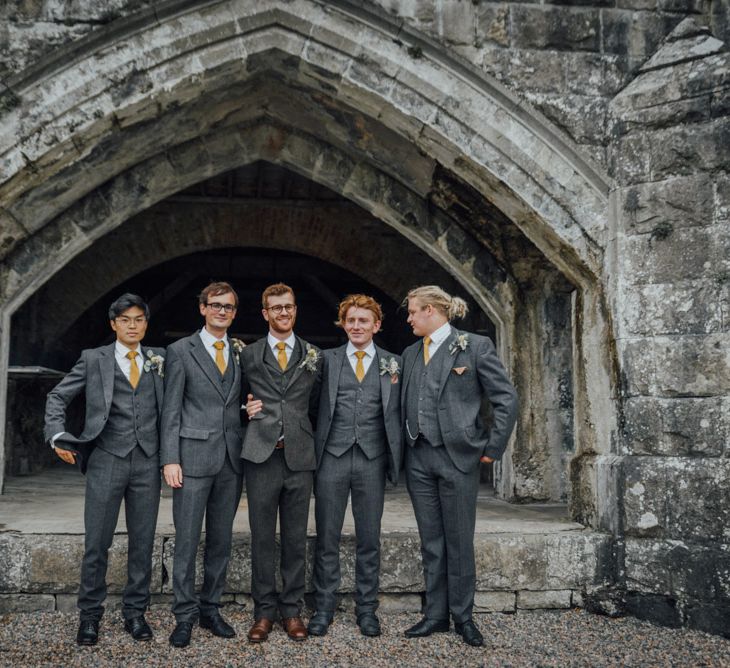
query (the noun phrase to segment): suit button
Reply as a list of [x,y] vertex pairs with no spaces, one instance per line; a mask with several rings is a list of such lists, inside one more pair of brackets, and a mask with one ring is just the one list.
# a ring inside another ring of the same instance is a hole
[[279,423],[277,424],[282,425],[282,421],[281,420],[277,422]]
[[284,399],[282,399],[281,403],[284,404],[286,403],[286,400]]

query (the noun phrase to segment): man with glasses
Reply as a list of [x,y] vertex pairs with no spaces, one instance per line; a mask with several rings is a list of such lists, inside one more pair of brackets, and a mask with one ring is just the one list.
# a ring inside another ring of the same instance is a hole
[[[310,417],[310,400],[318,397],[321,352],[293,334],[296,317],[296,305],[293,289],[280,283],[265,288],[262,297],[262,314],[269,327],[268,335],[247,347],[241,357],[249,421],[243,447],[252,547],[252,591],[255,621],[248,634],[249,642],[264,642],[269,636],[277,611],[289,638],[299,641],[307,639],[307,630],[300,616],[305,586],[305,560],[308,516],[316,460]],[[277,595],[275,572],[277,514],[280,522],[282,591]]]
[[[240,414],[241,400],[240,342],[231,340],[226,334],[236,314],[238,297],[231,285],[222,281],[209,284],[199,295],[199,311],[205,322],[201,330],[172,344],[168,349],[165,377],[165,398],[162,415],[162,439],[161,456],[165,481],[173,490],[173,517],[176,532],[172,580],[174,597],[173,610],[177,624],[169,640],[175,648],[189,645],[193,625],[197,622],[218,637],[231,638],[236,635],[234,629],[224,620],[219,611],[231,549],[233,521],[242,490],[242,465],[241,461],[242,429]],[[203,585],[198,599],[195,592],[195,563],[204,515],[206,523]]]
[[[126,292],[110,306],[108,316],[117,341],[109,345],[83,351],[79,360],[69,373],[48,395],[45,413],[45,435],[58,456],[68,464],[79,463],[86,476],[84,515],[85,541],[78,597],[80,623],[76,640],[79,645],[96,645],[107,592],[105,581],[109,551],[117,523],[121,502],[124,498],[128,541],[127,561],[128,577],[122,598],[122,612],[125,630],[137,641],[151,640],[152,632],[144,617],[150,598],[151,563],[160,492],[158,423],[163,402],[163,350],[141,347],[147,326],[150,310],[141,297]],[[66,431],[66,410],[72,399],[83,392],[85,396],[85,423],[81,435],[77,438]]]

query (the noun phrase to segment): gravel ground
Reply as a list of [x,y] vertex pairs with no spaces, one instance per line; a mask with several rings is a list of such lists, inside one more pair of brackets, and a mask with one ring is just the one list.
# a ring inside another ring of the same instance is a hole
[[155,609],[146,616],[156,636],[150,643],[134,642],[124,631],[118,614],[109,614],[102,623],[99,644],[91,649],[75,645],[76,614],[46,613],[0,615],[0,666],[19,666],[89,667],[96,666],[260,666],[366,666],[370,668],[381,666],[567,666],[730,666],[730,640],[693,631],[662,628],[630,618],[611,619],[576,610],[521,612],[511,615],[501,614],[479,615],[477,621],[487,641],[484,648],[469,648],[453,632],[419,640],[407,640],[401,632],[421,617],[415,614],[380,614],[384,634],[378,639],[367,639],[360,635],[352,614],[338,614],[327,636],[298,643],[289,640],[278,625],[267,642],[257,646],[245,642],[245,634],[252,621],[250,613],[226,607],[223,614],[237,630],[239,637],[232,640],[219,639],[198,627],[194,630],[191,646],[182,650],[171,648],[167,642],[174,620],[169,612]]

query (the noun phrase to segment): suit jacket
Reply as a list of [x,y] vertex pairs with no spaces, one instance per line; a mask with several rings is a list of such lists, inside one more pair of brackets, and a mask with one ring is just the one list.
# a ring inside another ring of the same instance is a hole
[[[349,364],[346,352],[347,344],[340,347],[323,351],[322,377],[315,438],[315,448],[318,466],[321,461],[333,419],[340,376],[343,364]],[[388,461],[388,478],[395,484],[397,483],[402,459],[402,441],[400,395],[400,375],[396,375],[394,380],[388,372],[380,376],[380,386],[385,430],[387,439]],[[377,356],[371,363],[379,366],[381,360],[394,358],[401,366],[401,358],[375,345]]]
[[228,391],[224,392],[220,372],[197,332],[170,345],[167,350],[165,377],[165,394],[161,422],[161,462],[163,466],[167,464],[180,464],[184,475],[196,477],[216,475],[223,467],[227,452],[236,473],[242,473],[240,458],[243,428],[241,422],[241,373],[238,356],[228,339],[230,353],[228,364],[233,366],[233,378]]
[[[84,390],[85,394],[85,423],[82,431],[78,438],[66,432],[56,440],[55,446],[79,454],[78,461],[81,471],[85,473],[88,459],[94,447],[94,441],[104,429],[112,403],[115,371],[115,343],[97,348],[83,350],[79,359],[71,370],[48,395],[45,410],[44,438],[47,442],[56,434],[66,431],[66,410],[71,401]],[[159,427],[164,394],[162,376],[155,370],[150,369],[147,373],[152,373],[157,406],[158,422]],[[141,353],[146,361],[148,350],[157,355],[165,356],[164,349],[141,346]],[[140,369],[141,373],[145,373],[145,369]]]
[[[244,396],[251,392],[255,399],[263,400],[263,409],[248,422],[241,457],[255,463],[262,463],[270,457],[283,430],[285,445],[284,454],[287,465],[293,471],[315,470],[316,464],[311,416],[315,414],[321,379],[321,351],[298,337],[296,341],[300,358],[283,391],[280,377],[270,370],[264,359],[268,346],[267,338],[265,337],[244,348],[241,356]],[[318,357],[314,371],[307,370],[304,364],[308,348],[316,351]]]
[[[517,394],[503,367],[489,338],[471,333],[463,332],[452,327],[449,337],[441,344],[444,353],[429,364],[441,364],[434,371],[438,374],[439,386],[437,420],[445,447],[456,467],[465,473],[478,465],[479,458],[484,455],[496,459],[501,458],[513,429],[517,415]],[[418,355],[423,355],[423,339],[406,348],[403,354],[402,402],[405,407],[413,368]],[[485,394],[493,407],[493,424],[488,432],[480,417],[481,402]],[[458,346],[453,354],[449,351],[462,334],[468,342],[464,350]],[[404,422],[406,411],[402,410]]]

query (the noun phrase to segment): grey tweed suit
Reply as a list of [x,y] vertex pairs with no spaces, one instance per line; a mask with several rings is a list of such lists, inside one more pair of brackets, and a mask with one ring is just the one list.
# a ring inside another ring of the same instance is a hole
[[[85,528],[85,549],[81,569],[78,603],[82,620],[99,620],[103,614],[107,589],[105,580],[108,561],[108,551],[112,543],[122,499],[124,499],[128,539],[128,577],[122,599],[122,613],[126,620],[143,614],[149,603],[152,552],[159,504],[160,489],[158,424],[163,401],[163,383],[158,371],[141,369],[140,382],[135,390],[115,361],[115,343],[100,348],[84,350],[75,366],[49,394],[46,403],[44,436],[49,441],[55,435],[66,430],[66,409],[72,399],[83,392],[86,406],[84,428],[77,438],[66,432],[56,440],[55,446],[78,453],[82,470],[86,472],[86,484],[84,514]],[[147,360],[147,351],[163,356],[163,349],[141,348],[140,352]]]
[[[249,393],[263,401],[263,410],[251,419],[246,430],[242,453],[245,464],[246,487],[252,543],[252,592],[255,618],[275,619],[277,609],[282,618],[294,617],[300,614],[305,585],[305,559],[308,515],[315,459],[310,403],[316,403],[320,379],[321,353],[298,337],[286,369],[282,371],[265,337],[245,348],[241,356],[244,396]],[[280,564],[282,591],[277,596],[275,572],[277,513],[280,521],[281,547]],[[308,348],[317,351],[318,361],[313,371],[303,367]]]
[[[217,613],[224,588],[232,541],[232,528],[242,489],[242,467],[240,459],[242,439],[241,408],[241,373],[237,355],[231,346],[226,373],[222,376],[200,338],[199,332],[168,346],[165,379],[165,398],[161,423],[161,465],[178,464],[182,467],[183,487],[173,489],[173,517],[176,531],[173,570],[174,613],[177,621],[194,622],[200,614],[211,616]],[[204,578],[199,600],[195,593],[195,561],[204,516],[206,527],[204,565]]]
[[[485,455],[497,460],[502,456],[515,423],[517,412],[517,396],[489,338],[452,329],[450,335],[440,346],[427,365],[423,364],[423,340],[413,343],[403,353],[402,407],[404,432],[407,442],[405,461],[406,478],[419,529],[426,590],[425,616],[430,619],[447,620],[450,612],[456,624],[471,619],[475,584],[475,569],[473,545],[479,477],[479,458]],[[479,415],[482,399],[485,395],[493,406],[493,426],[486,431]],[[466,345],[463,349],[457,345],[461,335]]]
[[318,468],[315,475],[315,509],[317,532],[314,570],[315,604],[318,612],[334,612],[340,580],[339,545],[347,502],[351,494],[356,536],[356,614],[374,612],[378,606],[380,555],[380,535],[386,476],[396,485],[401,465],[402,446],[399,375],[380,374],[380,361],[394,359],[400,367],[401,358],[376,346],[376,353],[362,382],[358,383],[347,356],[347,345],[324,352],[322,381],[315,439]]

